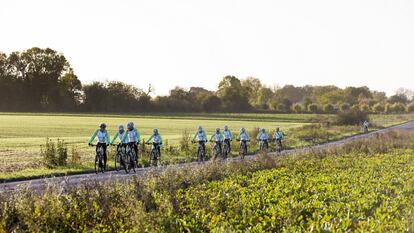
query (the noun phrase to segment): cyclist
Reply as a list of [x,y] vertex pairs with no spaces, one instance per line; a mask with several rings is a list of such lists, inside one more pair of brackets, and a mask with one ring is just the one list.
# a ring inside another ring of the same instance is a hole
[[231,131],[228,129],[230,128],[226,125],[225,124],[223,133],[224,139],[224,143],[227,144],[228,148],[228,152],[230,155],[231,149],[232,134]]
[[251,141],[250,140],[249,136],[246,130],[244,129],[246,128],[241,128],[240,131],[239,135],[236,138],[236,140],[241,142],[241,145],[245,146],[244,147],[244,149],[247,153],[247,141]]
[[275,134],[274,135],[274,139],[276,143],[277,144],[281,147],[279,148],[282,148],[282,141],[284,138],[284,134],[281,130],[280,132],[280,128],[276,128]]
[[112,140],[110,144],[113,145],[114,145],[114,143],[118,138],[119,140],[119,144],[117,146],[117,152],[120,146],[124,146],[126,142],[127,141],[123,140],[125,132],[124,127],[123,125],[119,125],[118,128],[118,132],[114,135]]
[[268,149],[268,143],[269,137],[265,129],[263,128],[262,128],[256,138],[259,142],[264,143],[264,146],[265,144]]
[[101,146],[103,149],[103,155],[104,163],[104,167],[106,170],[107,158],[107,147],[109,144],[110,139],[109,138],[109,134],[106,129],[106,125],[105,123],[101,123],[99,127],[99,129],[97,129],[91,137],[89,141],[88,140],[88,145],[92,145],[92,143],[95,139],[97,136],[98,142],[96,145],[96,153],[98,153],[98,150]]
[[124,135],[122,139],[123,142],[125,142],[133,148],[135,152],[137,162],[138,160],[138,145],[140,141],[140,135],[138,131],[134,126],[134,123],[132,122],[128,122],[127,126],[127,130]]
[[[206,150],[205,149],[205,142],[208,142],[207,141],[207,137],[205,132],[203,128],[201,127],[203,126],[199,126],[197,131],[194,136],[192,140],[193,143],[198,142],[203,142],[204,142],[204,143],[202,143],[202,147],[205,153]],[[197,138],[197,141],[196,140]]]
[[158,154],[160,158],[161,156],[161,152],[160,147],[163,143],[162,138],[157,128],[155,128],[154,130],[153,128],[153,133],[150,138],[146,141],[146,144],[151,144],[152,141],[153,146],[158,150]]
[[364,132],[368,132],[369,123],[366,119],[363,123],[363,126]]
[[211,136],[210,140],[211,142],[215,142],[218,145],[220,153],[222,152],[222,146],[224,139],[224,138],[220,131],[220,128],[217,128],[214,135]]

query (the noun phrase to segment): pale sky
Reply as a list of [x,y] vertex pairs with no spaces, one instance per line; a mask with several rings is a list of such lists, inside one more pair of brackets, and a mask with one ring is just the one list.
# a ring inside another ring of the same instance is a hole
[[257,1],[227,0],[134,0],[0,0],[0,50],[7,53],[32,47],[49,47],[63,53],[67,58],[83,83],[99,80],[120,80],[144,88],[150,83],[154,85],[156,94],[167,94],[168,90],[178,85],[184,87],[201,86],[214,91],[224,75],[234,75],[239,78],[253,76],[261,79],[265,84],[322,85],[333,84],[341,87],[366,85],[375,90],[382,90],[391,95],[399,86],[414,89],[414,0],[347,0],[340,1],[282,0]]

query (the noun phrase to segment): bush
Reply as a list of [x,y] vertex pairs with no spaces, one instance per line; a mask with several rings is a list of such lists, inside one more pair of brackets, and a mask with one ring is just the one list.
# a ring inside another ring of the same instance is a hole
[[360,111],[369,113],[370,111],[370,106],[366,104],[362,104],[360,107]]
[[394,105],[393,103],[392,109],[393,107],[393,112],[396,113],[402,113],[406,112],[406,108],[404,104],[400,103],[395,103]]
[[410,113],[414,113],[414,103],[412,103],[408,105],[407,108],[407,112]]
[[375,104],[373,107],[373,111],[376,113],[383,113],[385,110],[385,108],[383,104],[379,103]]
[[57,139],[57,144],[50,139],[46,137],[46,142],[44,146],[41,146],[41,156],[43,159],[44,164],[49,168],[52,168],[56,166],[65,166],[67,163],[67,147],[66,143],[62,140]]
[[296,113],[301,113],[302,111],[302,106],[299,104],[294,104],[292,107],[292,111]]
[[191,136],[187,130],[184,130],[182,133],[181,138],[179,142],[180,149],[181,153],[186,154],[184,155],[189,155],[191,154],[190,143],[192,138],[191,137]]
[[81,156],[79,151],[77,147],[76,146],[72,146],[71,149],[71,163],[74,164],[80,164],[81,162]]
[[282,103],[279,103],[277,106],[277,111],[280,112],[287,112],[287,110],[288,110],[286,105]]
[[323,111],[326,113],[333,113],[335,109],[333,105],[331,104],[326,104],[325,106],[324,104]]
[[340,105],[340,111],[342,112],[346,112],[350,110],[350,105],[346,103],[344,103]]
[[394,111],[393,105],[389,103],[388,102],[385,106],[385,110],[384,108],[385,113],[393,113]]
[[318,110],[318,105],[314,104],[310,104],[309,106],[308,104],[308,111],[312,113],[317,113],[319,109]]
[[363,121],[368,120],[368,116],[366,112],[358,111],[354,111],[353,110],[343,113],[338,113],[336,117],[336,124],[341,125],[358,125],[362,123]]

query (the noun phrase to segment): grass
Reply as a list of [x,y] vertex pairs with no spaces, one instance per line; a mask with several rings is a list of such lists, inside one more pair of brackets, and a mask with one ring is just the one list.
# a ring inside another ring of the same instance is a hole
[[[333,115],[297,114],[225,114],[221,113],[213,114],[159,114],[127,115],[105,114],[67,114],[55,113],[51,114],[41,113],[0,113],[0,180],[17,179],[58,174],[76,172],[90,169],[94,154],[94,148],[88,148],[86,143],[92,133],[97,127],[100,122],[106,122],[111,136],[116,132],[118,124],[123,123],[124,125],[129,121],[134,121],[143,138],[148,138],[154,128],[158,128],[162,136],[171,145],[175,146],[181,138],[183,131],[194,132],[198,125],[202,125],[209,135],[213,133],[215,128],[229,125],[235,135],[242,126],[252,131],[256,128],[265,128],[272,131],[278,126],[288,135],[286,143],[290,147],[306,146],[313,143],[300,140],[295,136],[300,132],[306,132],[303,127],[323,119],[332,121]],[[44,168],[41,162],[40,152],[40,145],[44,144],[46,136],[53,139],[62,139],[68,144],[69,150],[74,145],[82,156],[82,166],[71,166],[67,168],[49,169]],[[374,123],[379,126],[387,126],[400,123],[414,118],[412,115],[383,115],[379,116],[372,116]],[[333,140],[358,133],[359,127],[331,127],[326,131],[330,133],[329,140]],[[180,162],[192,160],[187,156],[176,155],[172,156],[164,156],[166,162]]]
[[9,232],[51,232],[55,231],[74,232],[82,231],[91,232],[112,232],[116,231],[149,232],[308,232],[410,232],[414,230],[412,207],[414,203],[414,180],[412,175],[414,171],[414,134],[396,131],[366,139],[353,141],[339,147],[326,149],[305,154],[295,154],[284,157],[270,157],[264,154],[251,161],[242,161],[226,164],[214,163],[187,169],[173,170],[127,179],[122,182],[108,181],[104,183],[84,183],[63,193],[61,185],[50,185],[42,192],[36,193],[23,189],[12,193],[0,194],[0,231]]

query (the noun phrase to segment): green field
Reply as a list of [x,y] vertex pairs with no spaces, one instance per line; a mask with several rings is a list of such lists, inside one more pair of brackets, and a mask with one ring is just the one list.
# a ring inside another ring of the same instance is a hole
[[[38,176],[62,172],[80,171],[90,169],[94,152],[94,148],[88,148],[86,143],[92,133],[98,126],[100,122],[106,122],[111,136],[116,132],[118,124],[125,124],[129,121],[134,121],[143,138],[148,138],[154,128],[158,128],[162,136],[171,145],[176,145],[181,138],[184,131],[194,133],[198,125],[205,127],[207,134],[211,135],[217,127],[223,128],[224,125],[229,125],[235,135],[242,126],[251,131],[255,128],[263,127],[269,130],[279,127],[288,134],[302,126],[311,124],[324,119],[332,119],[334,116],[324,115],[302,114],[165,114],[143,115],[123,115],[75,114],[13,113],[0,113],[0,179],[30,176]],[[44,144],[47,137],[54,139],[63,139],[68,145],[69,149],[74,145],[81,153],[83,164],[63,168],[47,169],[42,165],[40,154],[40,145]],[[387,126],[403,122],[414,117],[411,115],[389,115],[385,116],[372,116],[372,121],[378,126]],[[358,133],[359,129],[354,127],[349,129],[341,128],[334,131],[333,139]],[[302,146],[303,142],[294,139],[294,134],[289,138],[291,147]]]

